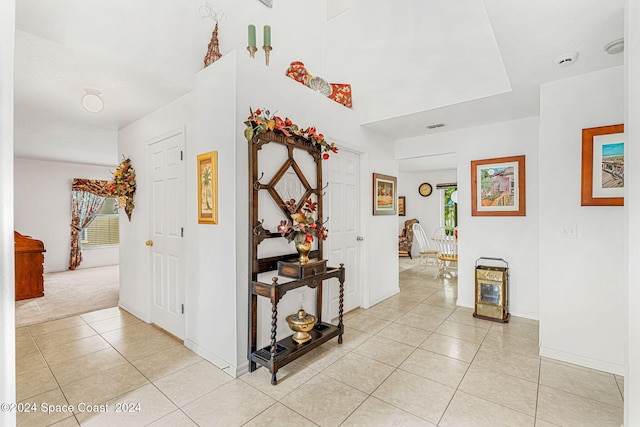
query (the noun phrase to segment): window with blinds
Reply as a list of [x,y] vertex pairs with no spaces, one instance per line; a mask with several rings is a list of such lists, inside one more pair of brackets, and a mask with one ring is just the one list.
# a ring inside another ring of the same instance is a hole
[[116,199],[111,198],[106,200],[100,214],[94,220],[87,228],[82,231],[81,236],[82,247],[86,248],[102,246],[119,245],[119,216],[116,210]]

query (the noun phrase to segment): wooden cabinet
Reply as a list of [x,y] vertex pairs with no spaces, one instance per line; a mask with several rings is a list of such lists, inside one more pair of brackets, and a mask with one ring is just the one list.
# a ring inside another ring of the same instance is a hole
[[[316,261],[310,266],[291,266],[291,259],[298,259],[293,243],[287,246],[289,253],[273,256],[259,256],[262,252],[267,253],[274,248],[269,244],[269,250],[259,252],[258,247],[267,240],[284,238],[277,232],[269,231],[269,225],[273,231],[281,220],[291,220],[291,214],[286,205],[293,200],[299,204],[308,199],[313,199],[317,204],[317,218],[323,218],[323,196],[321,147],[301,137],[284,135],[273,131],[266,131],[254,136],[249,142],[249,190],[250,198],[249,221],[250,238],[249,261],[250,280],[249,285],[249,343],[248,348],[249,370],[253,371],[260,366],[266,367],[271,372],[271,383],[276,386],[278,369],[335,337],[342,343],[345,269],[343,263],[338,267],[328,267],[323,257],[323,240],[315,239],[316,248],[309,253],[309,258]],[[278,303],[287,292],[300,287],[316,288],[316,311],[317,323],[310,332],[311,340],[300,344],[294,341],[291,335],[277,342],[277,327]],[[338,321],[337,325],[322,321],[322,294],[323,282],[336,277],[339,284]],[[270,298],[271,306],[271,330],[269,346],[257,349],[258,311],[258,297]],[[278,271],[285,275],[285,270],[294,270],[298,278],[278,277]],[[258,279],[258,274],[270,272],[273,278],[265,282]],[[259,154],[268,151],[264,164],[260,165]],[[264,176],[263,168],[269,170],[274,176]],[[265,221],[265,214],[273,216]],[[290,265],[283,269],[283,261]]]
[[14,230],[15,256],[15,301],[44,296],[44,281],[43,274],[44,254],[45,250],[43,242],[21,234]]

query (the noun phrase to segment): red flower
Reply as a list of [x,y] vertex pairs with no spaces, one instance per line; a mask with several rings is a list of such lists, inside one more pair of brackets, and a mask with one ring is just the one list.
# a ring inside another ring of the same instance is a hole
[[317,208],[317,202],[314,202],[310,199],[312,198],[308,198],[305,202],[303,206],[303,211],[306,212],[310,212],[308,213],[314,212]]
[[293,124],[291,120],[287,118],[285,120],[285,125],[287,126],[291,126]]
[[256,115],[260,115],[261,114],[261,110],[260,109],[256,109],[258,110],[255,110],[254,114]]
[[325,227],[321,225],[317,230],[317,232],[316,232],[318,237],[323,240],[326,240],[328,236],[328,231]]
[[315,127],[311,127],[307,129],[307,133],[309,137],[315,136],[316,134],[316,129]]
[[330,155],[328,153],[324,153],[323,155],[323,159],[325,160],[329,159]]
[[282,220],[281,222],[280,220],[280,225],[278,226],[278,230],[281,234],[283,237],[289,232],[291,228],[291,224],[284,220]]
[[307,242],[311,242],[313,241],[313,237],[311,235],[307,234],[305,238],[306,243]]
[[290,136],[290,133],[286,130],[285,125],[285,123],[280,117],[276,116],[274,117],[275,121],[275,129],[279,130],[287,136]]
[[316,138],[320,141],[324,140],[324,138],[323,134],[319,133],[321,134],[317,134]]

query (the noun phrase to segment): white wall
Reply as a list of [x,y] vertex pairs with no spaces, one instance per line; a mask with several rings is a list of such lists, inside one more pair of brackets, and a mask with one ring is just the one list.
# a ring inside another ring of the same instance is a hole
[[[436,190],[436,184],[441,183],[454,183],[457,179],[457,170],[451,168],[450,170],[400,173],[398,179],[398,196],[406,196],[406,216],[402,217],[398,216],[398,234],[399,236],[406,220],[417,218],[428,237],[432,235],[433,231],[437,228],[442,225],[442,190]],[[433,192],[430,196],[424,197],[419,194],[418,189],[419,185],[425,182],[431,184],[433,188]],[[418,255],[420,250],[418,243],[414,240],[412,248],[412,254],[414,257]]]
[[[0,2],[0,165],[0,233],[0,361],[0,402],[10,403],[16,401],[15,364],[15,312],[14,257],[13,176],[13,79],[15,24],[15,0]],[[16,413],[12,411],[0,411],[0,425],[13,426],[16,421]]]
[[[606,70],[542,85],[540,107],[540,297],[541,301],[540,326],[541,354],[550,357],[622,375],[624,364],[624,296],[623,246],[624,238],[624,207],[580,206],[581,176],[581,129],[623,123],[624,117],[623,68],[615,67]],[[569,239],[561,237],[561,224],[577,225],[577,239]]]
[[[233,375],[237,375],[247,369],[248,247],[248,144],[243,134],[250,108],[267,108],[279,115],[289,117],[301,126],[316,126],[328,139],[364,153],[362,169],[364,206],[371,206],[371,172],[397,175],[397,164],[392,158],[392,144],[388,139],[361,128],[355,113],[282,75],[280,71],[265,67],[263,63],[231,52],[196,76],[196,91],[120,131],[119,152],[131,158],[138,175],[137,205],[130,224],[121,224],[124,236],[121,245],[121,306],[148,321],[148,287],[145,270],[139,266],[146,264],[146,188],[145,141],[176,127],[186,126],[187,222],[185,229],[187,253],[186,323],[185,344]],[[364,217],[364,229],[376,231],[366,235],[364,253],[375,252],[368,263],[365,255],[365,276],[374,277],[366,303],[398,293],[396,217]],[[202,152],[218,150],[219,225],[197,225],[196,204],[196,156]],[[291,300],[278,307],[281,313],[293,312],[298,307]],[[266,312],[260,325],[270,328]],[[282,334],[286,332],[286,323],[278,325]]]
[[626,168],[627,174],[625,193],[625,213],[627,258],[625,262],[626,280],[625,298],[626,302],[625,312],[627,321],[625,339],[626,347],[624,392],[625,418],[624,426],[640,425],[640,309],[640,269],[637,264],[640,257],[640,224],[637,220],[640,216],[640,171],[637,167],[640,163],[640,102],[640,43],[640,30],[636,24],[640,19],[640,2],[627,0],[625,14],[625,134],[627,143],[625,147],[625,162],[633,166]]
[[[120,306],[144,320],[149,321],[148,249],[145,243],[148,239],[149,234],[147,216],[148,212],[147,205],[148,193],[147,176],[147,145],[159,136],[178,129],[186,128],[187,146],[185,156],[188,165],[189,156],[194,156],[189,150],[189,143],[193,137],[190,133],[193,129],[193,105],[194,93],[189,93],[164,107],[120,130],[118,138],[118,156],[124,156],[131,159],[132,165],[136,171],[136,184],[135,205],[130,222],[123,214],[120,219]],[[193,231],[187,222],[185,236]],[[187,272],[190,267],[190,260],[187,256]]]
[[[80,178],[112,180],[111,172],[118,166],[99,166],[16,158],[14,171],[15,179],[15,228],[19,233],[43,241],[46,250],[44,267],[46,272],[64,271],[69,269],[71,208],[72,178]],[[82,250],[83,260],[78,269],[118,264],[118,246],[109,248]]]
[[[474,308],[474,270],[476,260],[480,257],[504,258],[509,263],[510,283],[509,294],[511,315],[537,319],[539,314],[538,253],[538,146],[538,117],[524,119],[459,130],[403,140],[396,142],[396,159],[457,152],[457,162],[459,250],[458,305]],[[516,155],[526,155],[526,195],[527,211],[525,217],[471,217],[471,183],[470,161]]]
[[[186,345],[223,368],[230,367],[229,373],[235,376],[239,365],[243,362],[240,355],[246,353],[246,341],[244,341],[245,352],[239,352],[239,330],[246,338],[246,320],[238,314],[238,306],[242,305],[247,310],[246,286],[238,286],[236,274],[246,274],[247,264],[238,265],[236,247],[246,241],[246,237],[238,242],[237,232],[246,232],[246,216],[237,213],[236,146],[238,136],[236,122],[243,120],[236,116],[236,51],[229,53],[213,65],[202,71],[196,76],[195,115],[196,119],[195,138],[190,141],[187,168],[187,197],[188,225],[190,230],[188,243],[190,263],[190,286],[187,290],[187,324]],[[198,154],[214,150],[218,152],[218,225],[197,224],[197,176],[195,159]],[[247,180],[245,173],[243,184]]]
[[[369,214],[369,219],[364,234],[367,249],[365,262],[369,265],[369,277],[363,279],[369,283],[369,289],[368,304],[364,308],[374,305],[399,292],[398,257],[397,216],[384,215],[376,216]],[[375,149],[373,138],[365,136],[360,140],[362,145],[369,148],[370,165],[368,172],[365,167],[363,171],[366,176],[369,185],[361,185],[362,190],[368,197],[366,203],[361,205],[363,210],[371,212],[372,208],[372,173],[376,173],[394,176],[398,175],[397,162],[393,161],[392,146],[389,142],[389,151],[382,147]],[[386,145],[386,140],[381,142]]]

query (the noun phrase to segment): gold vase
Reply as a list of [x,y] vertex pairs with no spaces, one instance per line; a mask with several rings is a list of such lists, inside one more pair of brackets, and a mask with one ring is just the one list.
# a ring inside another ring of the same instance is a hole
[[287,316],[286,320],[290,328],[295,332],[292,338],[297,344],[302,344],[312,339],[309,333],[313,328],[317,320],[315,316],[307,313],[301,308],[297,313]]
[[311,247],[311,242],[306,241],[302,243],[296,243],[295,245],[297,252],[298,250],[300,264],[304,264],[308,263],[309,260],[308,255],[310,251]]

